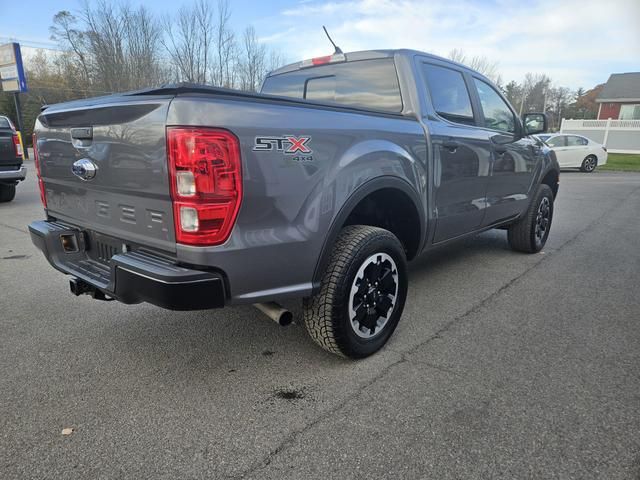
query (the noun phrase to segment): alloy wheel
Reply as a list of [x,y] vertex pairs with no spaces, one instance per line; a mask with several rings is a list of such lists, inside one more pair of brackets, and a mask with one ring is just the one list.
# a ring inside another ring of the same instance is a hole
[[398,270],[395,262],[391,256],[385,253],[375,253],[365,260],[356,274],[349,294],[349,322],[354,332],[360,337],[366,339],[371,339],[380,333],[388,322],[394,309],[398,295]]

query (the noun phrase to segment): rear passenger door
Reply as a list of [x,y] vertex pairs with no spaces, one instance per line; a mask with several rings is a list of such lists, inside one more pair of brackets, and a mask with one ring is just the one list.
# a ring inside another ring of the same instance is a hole
[[473,89],[481,116],[481,125],[491,146],[491,161],[490,176],[488,181],[486,214],[483,221],[483,226],[490,226],[512,218],[523,212],[528,206],[536,171],[540,166],[539,148],[534,140],[528,137],[519,138],[521,125],[513,109],[491,84],[479,77],[473,76]]
[[490,170],[490,147],[487,136],[477,125],[478,113],[473,105],[468,75],[454,65],[431,59],[420,61],[418,65],[426,88],[426,98],[431,104],[423,118],[431,138],[433,163],[432,173],[433,195],[431,199],[432,213],[436,220],[435,231],[432,239],[432,243],[439,243],[478,229],[482,224],[486,206],[486,196],[488,177]]
[[588,154],[588,141],[582,137],[574,135],[566,135],[567,145],[567,155],[570,159],[570,165],[565,165],[576,167],[581,165],[584,159]]

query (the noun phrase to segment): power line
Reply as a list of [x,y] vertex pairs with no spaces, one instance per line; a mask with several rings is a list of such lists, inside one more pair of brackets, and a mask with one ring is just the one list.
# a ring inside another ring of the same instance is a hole
[[0,43],[11,42],[15,42],[19,43],[23,46],[33,48],[60,52],[65,51],[62,49],[54,43],[50,42],[38,41],[34,40],[22,39],[15,37],[0,37]]

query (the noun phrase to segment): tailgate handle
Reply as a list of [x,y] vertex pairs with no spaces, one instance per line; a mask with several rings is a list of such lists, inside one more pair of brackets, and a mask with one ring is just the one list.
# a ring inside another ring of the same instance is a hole
[[71,128],[71,138],[79,140],[89,140],[93,139],[93,127],[79,127],[77,128]]

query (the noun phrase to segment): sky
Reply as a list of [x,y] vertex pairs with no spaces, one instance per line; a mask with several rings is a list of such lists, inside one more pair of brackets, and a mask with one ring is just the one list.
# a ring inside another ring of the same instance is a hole
[[[411,48],[445,56],[454,48],[461,49],[469,56],[479,55],[497,63],[503,81],[522,80],[526,72],[545,73],[557,84],[574,89],[581,87],[587,89],[606,81],[611,73],[640,71],[640,0],[539,0],[519,1],[497,0],[263,0],[231,0],[232,26],[238,32],[252,24],[263,43],[282,52],[289,61],[294,61],[332,53],[332,49],[322,30],[322,25],[326,25],[334,40],[345,52],[380,48]],[[32,46],[52,46],[48,31],[53,15],[60,10],[78,11],[80,0],[0,0],[0,42],[12,38]],[[142,4],[158,14],[171,13],[190,0],[127,0],[133,6]]]

